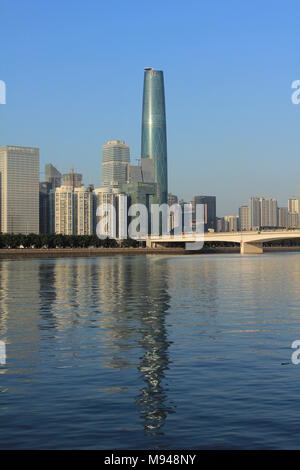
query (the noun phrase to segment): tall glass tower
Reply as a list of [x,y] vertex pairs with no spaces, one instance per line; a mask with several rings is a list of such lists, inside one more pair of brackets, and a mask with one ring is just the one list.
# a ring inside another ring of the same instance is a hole
[[155,182],[157,183],[157,194],[154,202],[161,204],[168,202],[168,187],[167,164],[167,149],[166,126],[165,101],[163,71],[157,71],[151,68],[146,68],[144,72],[143,106],[142,117],[142,133],[141,156],[153,159],[154,163]]

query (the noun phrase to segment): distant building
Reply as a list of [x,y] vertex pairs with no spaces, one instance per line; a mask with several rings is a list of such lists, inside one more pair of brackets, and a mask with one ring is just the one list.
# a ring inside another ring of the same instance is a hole
[[93,194],[90,188],[86,188],[82,186],[78,187],[68,186],[62,186],[50,191],[50,229],[51,233],[67,235],[89,235],[93,234],[94,228],[94,219]]
[[249,207],[247,206],[241,206],[239,209],[239,230],[242,231],[246,231],[250,230],[249,221]]
[[283,208],[278,208],[278,227],[283,228],[287,228],[288,226],[288,208],[286,207],[281,207]]
[[299,226],[299,214],[297,213],[290,213],[289,211],[288,216],[288,228],[298,228]]
[[1,187],[1,233],[21,233],[25,234],[34,233],[39,234],[39,148],[11,146],[5,146],[0,148],[0,165]]
[[261,217],[261,211],[260,198],[256,197],[251,197],[248,204],[248,225],[250,230],[256,230],[260,227]]
[[223,217],[218,217],[217,220],[217,224],[216,222],[217,228],[217,232],[224,232],[225,230],[225,222]]
[[288,199],[288,212],[291,213],[299,213],[299,201],[294,195],[293,197]]
[[277,204],[277,200],[273,198],[267,198],[261,197],[260,200],[260,226],[263,227],[276,227],[278,224],[277,215],[278,209]]
[[197,219],[196,218],[196,204],[200,204],[204,205],[204,230],[207,231],[210,229],[216,230],[216,196],[194,196],[193,201],[192,199],[193,215],[193,220]]
[[[115,188],[96,188],[94,191],[94,207],[95,229],[102,237],[117,238],[127,238],[127,228],[128,224],[127,217],[127,195]],[[100,215],[97,215],[97,209],[101,206],[104,214],[103,215],[108,223],[99,225],[98,231],[97,229],[97,225],[100,221]]]
[[50,192],[52,188],[52,182],[40,182],[39,185],[39,230],[40,234],[50,234]]
[[168,193],[168,205],[171,206],[174,204],[178,204],[178,198],[177,196],[172,194],[173,193]]
[[82,174],[78,173],[74,173],[72,170],[72,172],[65,174],[63,174],[62,179],[62,185],[66,187],[79,188],[83,185],[83,178]]
[[93,193],[91,187],[86,188],[83,186],[75,188],[75,196],[76,224],[76,235],[92,235],[94,232],[94,198]]
[[248,208],[248,224],[250,230],[256,230],[262,227],[276,227],[278,224],[278,213],[277,200],[273,198],[255,197],[251,197],[249,201]]
[[238,224],[239,224],[238,220],[238,216],[232,215],[226,215],[228,216],[224,216],[224,231],[227,232],[237,232],[238,230]]
[[61,182],[62,176],[60,172],[51,164],[46,164],[45,167],[45,181],[51,185],[51,189],[55,189],[57,187],[61,186]]
[[112,187],[119,188],[123,184],[127,182],[129,177],[130,155],[130,150],[128,145],[126,145],[124,141],[120,140],[112,140],[103,145],[102,156],[102,172],[101,187]]

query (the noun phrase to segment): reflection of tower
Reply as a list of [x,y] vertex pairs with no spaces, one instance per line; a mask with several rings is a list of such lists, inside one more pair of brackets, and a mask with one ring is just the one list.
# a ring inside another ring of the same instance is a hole
[[137,403],[139,404],[141,416],[144,422],[145,431],[155,435],[161,428],[164,424],[167,414],[172,411],[172,407],[166,405],[167,397],[163,384],[165,371],[168,367],[168,344],[167,333],[165,325],[165,317],[169,304],[170,299],[167,288],[168,279],[167,260],[163,259],[157,260],[149,258],[148,264],[144,279],[149,291],[142,293],[142,297],[139,301],[141,311],[140,344],[145,352],[140,362],[139,369],[145,382],[145,386],[141,390]]
[[167,396],[163,384],[165,371],[168,367],[168,343],[165,322],[165,316],[169,306],[168,283],[168,264],[166,259],[146,257],[127,257],[121,256],[102,261],[98,276],[100,289],[99,294],[99,302],[102,313],[102,324],[101,335],[104,327],[109,338],[109,347],[106,351],[104,361],[104,367],[121,369],[129,366],[128,359],[128,353],[131,348],[133,353],[141,348],[142,354],[139,360],[138,369],[143,382],[136,401],[146,431],[155,434],[163,426],[166,416],[172,410],[167,404]]
[[157,196],[154,201],[157,203],[167,203],[168,195],[167,160],[166,114],[165,109],[164,79],[162,71],[157,71],[151,68],[146,68],[144,74],[143,106],[142,117],[142,133],[141,156],[153,159],[154,165],[155,182],[157,183]]

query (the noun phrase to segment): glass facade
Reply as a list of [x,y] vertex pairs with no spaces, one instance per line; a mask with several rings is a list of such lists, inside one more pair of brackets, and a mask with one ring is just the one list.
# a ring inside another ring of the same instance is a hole
[[101,186],[106,188],[113,187],[117,188],[128,180],[128,174],[130,162],[130,150],[128,145],[126,145],[124,141],[118,140],[112,140],[103,145],[102,164],[102,173]]
[[153,159],[154,163],[154,169],[155,181],[157,184],[157,193],[154,202],[160,203],[167,203],[168,199],[167,153],[166,122],[165,105],[164,80],[162,71],[157,71],[151,68],[146,68],[144,74],[143,106],[142,117],[142,135],[141,156]]

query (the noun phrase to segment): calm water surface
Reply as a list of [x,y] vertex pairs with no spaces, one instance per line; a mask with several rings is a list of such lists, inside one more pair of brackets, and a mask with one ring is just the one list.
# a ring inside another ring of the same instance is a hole
[[7,343],[7,364],[0,366],[0,448],[120,448],[300,448],[300,367],[291,364],[291,341],[300,338],[300,254],[285,254],[244,257],[233,255],[169,256],[107,256],[100,258],[73,258],[0,261],[0,339]]

